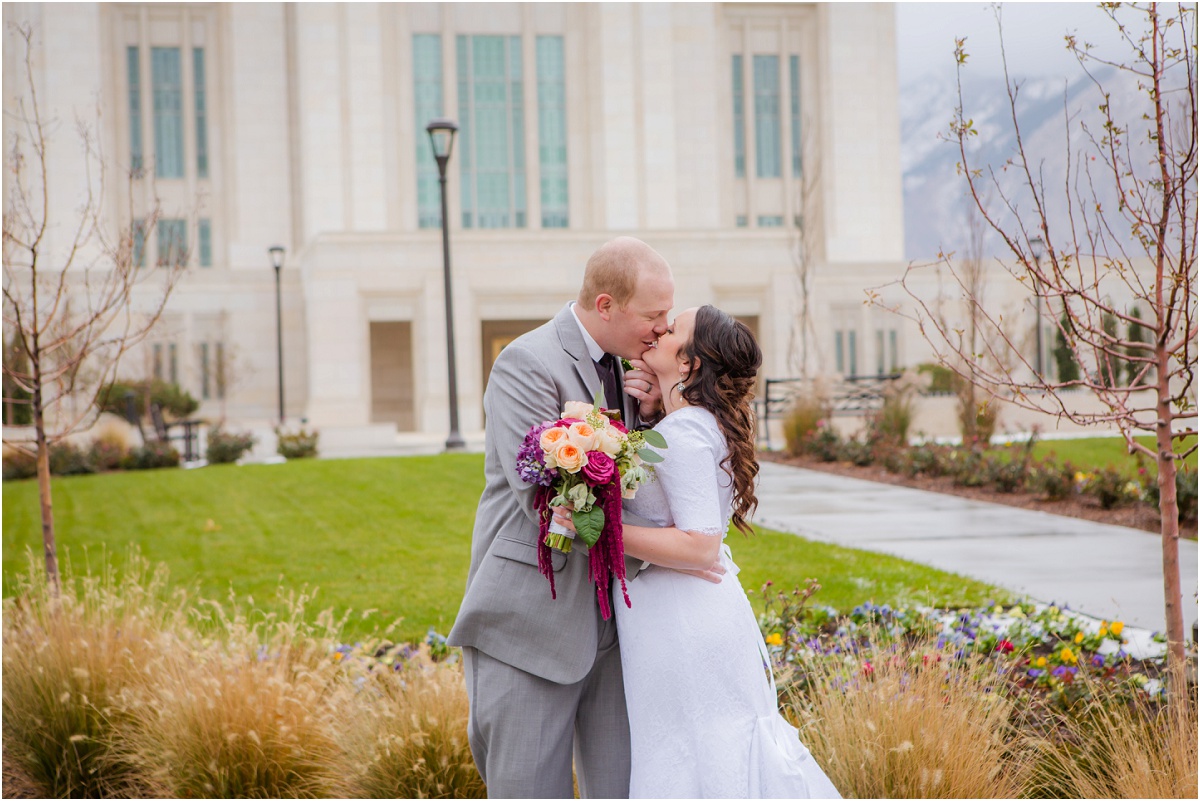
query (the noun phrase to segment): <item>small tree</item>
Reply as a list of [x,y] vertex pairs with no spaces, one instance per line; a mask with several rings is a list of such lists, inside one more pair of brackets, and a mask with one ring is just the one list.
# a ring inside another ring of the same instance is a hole
[[[19,99],[5,129],[7,184],[3,222],[3,309],[5,329],[14,339],[14,356],[4,358],[5,403],[30,407],[35,441],[6,443],[36,460],[45,562],[48,580],[54,592],[58,592],[58,570],[49,463],[50,447],[71,433],[90,426],[98,413],[97,392],[113,379],[122,355],[146,336],[160,316],[187,260],[180,258],[158,270],[140,270],[141,255],[130,212],[120,234],[114,237],[104,208],[106,167],[95,126],[82,120],[75,123],[86,168],[81,177],[83,200],[68,213],[69,204],[50,202],[51,174],[58,168],[46,157],[55,122],[42,116],[32,64],[33,28],[10,24],[23,49],[24,96]],[[159,215],[156,202],[142,224],[142,234],[152,231]],[[53,236],[68,231],[66,246],[55,246]],[[135,290],[145,282],[148,296],[135,299]],[[131,204],[134,175],[129,171]]]
[[1055,331],[1055,345],[1053,353],[1057,369],[1057,378],[1058,382],[1069,385],[1078,381],[1080,374],[1078,363],[1075,359],[1072,349],[1068,346],[1063,332],[1068,328],[1069,320],[1065,314]]
[[[949,134],[961,154],[960,168],[977,209],[1015,257],[1009,272],[1063,317],[1056,321],[1062,344],[1083,369],[1081,376],[1050,381],[1031,366],[1027,351],[1003,335],[1002,319],[973,298],[983,324],[997,333],[1016,362],[1010,368],[1004,359],[980,359],[965,351],[953,333],[942,327],[908,280],[921,265],[911,265],[900,282],[915,301],[916,323],[948,366],[966,365],[964,378],[1006,394],[1011,403],[1085,425],[1116,425],[1131,452],[1155,458],[1158,470],[1170,694],[1177,700],[1185,693],[1182,600],[1178,555],[1179,519],[1176,489],[1177,462],[1196,450],[1185,439],[1194,435],[1195,350],[1196,335],[1197,149],[1195,5],[1180,4],[1165,14],[1156,4],[1125,6],[1106,3],[1099,7],[1112,21],[1130,56],[1124,62],[1097,57],[1091,45],[1067,35],[1066,44],[1101,97],[1102,131],[1079,125],[1087,146],[1082,158],[1071,150],[1071,111],[1064,108],[1068,172],[1065,182],[1046,185],[1039,164],[1026,149],[1017,115],[1020,85],[1009,79],[999,9],[997,15],[1016,153],[1000,170],[1015,172],[1021,180],[1017,195],[1005,194],[995,168],[972,165],[967,142],[979,133],[964,111],[961,77],[967,57],[963,39],[957,40],[958,103]],[[1119,337],[1115,323],[1141,322],[1112,300],[1115,288],[1149,311],[1147,343]],[[1110,67],[1137,80],[1138,101],[1120,110],[1096,66]],[[1081,412],[1067,402],[1062,390],[1078,387],[1092,391],[1104,407],[1101,412]],[[1136,364],[1132,381],[1114,380],[1114,359]],[[998,193],[1005,216],[991,211],[981,196],[986,185]],[[1096,187],[1104,181],[1120,199],[1115,209],[1100,202]],[[1066,224],[1050,224],[1050,208],[1066,210]],[[1034,258],[1033,239],[1043,238],[1047,257]],[[1155,436],[1152,449],[1134,439],[1139,432]],[[1144,25],[1130,23],[1127,12],[1139,15]],[[1141,261],[1124,239],[1130,232]],[[1186,443],[1177,454],[1174,442]]]

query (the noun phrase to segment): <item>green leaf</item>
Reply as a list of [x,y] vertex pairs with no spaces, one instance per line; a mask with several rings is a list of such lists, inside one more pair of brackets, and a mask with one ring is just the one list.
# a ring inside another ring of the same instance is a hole
[[585,512],[575,511],[572,516],[572,520],[576,529],[576,535],[590,547],[596,543],[602,532],[605,520],[604,511],[598,505]]
[[638,455],[645,463],[653,464],[662,462],[664,459],[660,454],[648,448],[643,448],[638,451]]
[[603,403],[602,391],[598,391],[595,395],[593,401],[593,407],[596,409],[600,409],[604,408]]
[[661,434],[653,429],[647,429],[641,432],[646,443],[657,448],[662,448],[664,449],[668,447],[666,440]]

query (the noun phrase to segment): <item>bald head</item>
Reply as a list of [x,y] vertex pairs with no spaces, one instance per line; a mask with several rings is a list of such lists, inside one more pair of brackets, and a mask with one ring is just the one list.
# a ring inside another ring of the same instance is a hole
[[620,237],[610,241],[597,250],[588,261],[575,313],[591,336],[606,352],[629,359],[638,358],[666,331],[668,313],[673,305],[674,282],[669,265],[663,257],[645,243],[633,237]]
[[664,258],[644,242],[633,237],[624,236],[608,241],[588,259],[578,301],[583,308],[593,308],[599,295],[607,293],[620,308],[626,308],[636,291],[638,282],[641,278],[671,279],[670,267]]

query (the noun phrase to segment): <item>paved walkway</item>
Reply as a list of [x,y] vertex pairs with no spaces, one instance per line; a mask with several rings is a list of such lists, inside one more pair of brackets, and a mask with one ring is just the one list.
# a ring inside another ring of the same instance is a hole
[[[1054,602],[1098,618],[1120,621],[1157,632],[1165,629],[1160,538],[1148,532],[815,471],[762,462],[755,523],[819,541],[889,554],[996,585],[1045,603]],[[1180,557],[1185,626],[1189,633],[1197,618],[1197,542],[1180,540]]]

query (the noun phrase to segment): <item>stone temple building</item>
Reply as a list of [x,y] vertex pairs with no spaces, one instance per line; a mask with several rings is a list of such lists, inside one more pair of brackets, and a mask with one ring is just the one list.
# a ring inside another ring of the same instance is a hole
[[[9,24],[28,24],[33,32],[32,75],[41,109],[58,121],[48,146],[51,210],[65,221],[50,231],[49,247],[65,248],[70,216],[87,181],[73,119],[91,121],[111,170],[104,197],[106,224],[131,234],[144,269],[183,258],[189,268],[152,338],[124,362],[123,374],[174,379],[202,401],[200,416],[261,424],[277,417],[275,274],[267,248],[280,245],[285,416],[347,441],[420,444],[444,439],[449,417],[439,178],[425,127],[431,118],[449,117],[460,126],[446,175],[459,404],[464,435],[477,441],[483,429],[482,397],[491,363],[509,340],[553,316],[577,291],[587,257],[602,243],[624,233],[644,239],[670,260],[677,283],[676,310],[712,302],[749,323],[761,340],[767,376],[879,374],[929,358],[927,345],[902,319],[864,304],[864,287],[894,279],[903,271],[903,216],[893,7],[883,3],[299,3],[6,3],[3,83],[6,138],[19,102],[28,99],[21,44]],[[157,226],[142,225],[155,197],[161,205]]]

